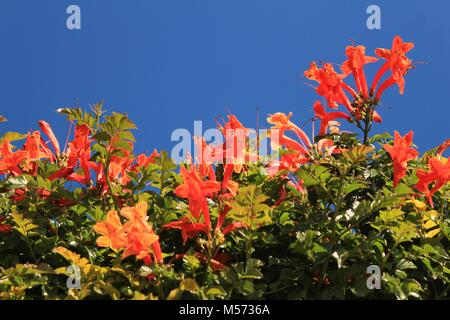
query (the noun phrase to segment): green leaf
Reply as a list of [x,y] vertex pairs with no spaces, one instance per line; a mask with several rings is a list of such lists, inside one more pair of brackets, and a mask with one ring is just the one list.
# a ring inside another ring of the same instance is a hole
[[18,213],[14,211],[11,215],[15,224],[14,230],[15,229],[16,230],[25,237],[28,237],[29,232],[35,229],[39,227],[35,224],[34,225],[32,220],[24,218],[23,214]]
[[272,220],[270,216],[271,207],[265,203],[268,197],[262,193],[261,189],[256,187],[255,185],[250,185],[248,186],[240,187],[234,200],[228,204],[233,209],[228,213],[228,217],[236,221],[242,222],[246,225],[255,230],[265,225],[271,224]]
[[409,241],[414,238],[419,236],[418,235],[418,228],[416,224],[412,222],[407,221],[403,222],[400,222],[397,226],[393,226],[389,228],[395,233],[394,237],[396,241],[396,242],[400,243],[402,242]]
[[136,141],[134,135],[133,136],[132,132],[128,131],[123,131],[121,132],[120,132],[118,136],[120,137],[118,138],[122,138],[121,139],[135,142]]
[[386,211],[380,211],[380,215],[379,215],[382,221],[386,223],[390,223],[395,222],[402,219],[402,216],[406,213],[399,209],[392,209],[394,210]]
[[180,282],[179,289],[183,291],[187,291],[194,294],[198,292],[199,291],[199,287],[195,280],[190,278],[186,278]]
[[343,152],[342,153],[343,158],[347,160],[352,163],[359,163],[365,161],[367,158],[369,153],[373,151],[375,149],[371,146],[363,145],[359,145]]
[[27,134],[23,134],[16,132],[8,132],[4,134],[0,140],[1,141],[7,140],[7,141],[11,142],[21,140],[27,137]]
[[367,188],[367,183],[364,181],[355,181],[351,183],[346,185],[345,188],[344,194],[347,195],[356,190]]
[[416,265],[411,261],[410,260],[402,259],[397,263],[397,269],[401,270],[412,269],[417,269]]
[[206,291],[206,295],[209,297],[213,297],[214,298],[218,297],[219,298],[223,298],[226,294],[226,293],[222,288],[218,287],[212,287],[214,288],[210,288]]
[[186,271],[190,273],[194,273],[200,266],[200,262],[194,255],[190,255],[186,254],[183,258],[183,266]]
[[406,185],[402,183],[399,183],[394,190],[395,194],[398,196],[405,196],[409,195],[413,193],[413,190],[409,187]]
[[103,131],[98,131],[93,137],[95,140],[99,142],[104,141],[110,141],[111,137],[107,132]]
[[129,142],[128,142],[124,140],[119,140],[113,144],[113,147],[116,148],[124,149],[128,151],[132,151],[132,147]]
[[303,185],[304,187],[308,187],[313,186],[318,184],[319,182],[318,178],[317,178],[313,175],[305,170],[301,169],[300,169],[297,174],[299,179],[303,181]]
[[239,282],[239,286],[242,293],[242,294],[247,295],[252,295],[255,290],[254,283],[248,280],[244,280],[244,281]]

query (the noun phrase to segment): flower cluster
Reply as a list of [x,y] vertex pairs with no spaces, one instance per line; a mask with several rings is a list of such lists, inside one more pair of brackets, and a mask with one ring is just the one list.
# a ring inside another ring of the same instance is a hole
[[134,255],[138,259],[144,260],[146,264],[150,264],[152,260],[149,250],[153,250],[154,259],[158,262],[162,262],[163,258],[159,242],[159,238],[154,232],[151,225],[148,221],[147,210],[148,206],[146,202],[140,202],[134,207],[123,207],[120,211],[120,215],[128,220],[123,225],[116,210],[109,211],[105,221],[99,222],[92,228],[101,235],[97,240],[97,245],[103,247],[109,247],[116,250],[124,249],[122,259]]

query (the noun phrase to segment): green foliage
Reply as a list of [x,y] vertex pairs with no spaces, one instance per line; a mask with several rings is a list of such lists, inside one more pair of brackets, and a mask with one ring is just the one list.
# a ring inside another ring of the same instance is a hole
[[[177,167],[166,152],[162,152],[148,165],[129,172],[125,184],[115,179],[106,181],[108,188],[101,184],[83,185],[73,184],[64,178],[50,181],[49,177],[66,161],[61,157],[54,161],[37,161],[37,174],[8,175],[0,183],[0,225],[11,225],[11,230],[0,233],[0,299],[320,299],[368,298],[383,299],[448,299],[450,295],[450,243],[449,190],[444,188],[433,196],[434,208],[429,207],[424,197],[416,196],[412,186],[417,182],[409,176],[393,189],[391,160],[383,148],[375,148],[375,144],[391,143],[392,137],[387,134],[373,136],[369,141],[372,145],[362,145],[353,135],[343,134],[333,138],[344,151],[303,165],[293,175],[302,183],[303,191],[292,187],[283,172],[271,177],[265,174],[264,163],[247,165],[242,173],[232,176],[240,184],[235,196],[222,201],[217,198],[208,199],[208,208],[215,223],[224,204],[230,207],[225,223],[241,223],[243,227],[225,235],[217,232],[210,238],[203,232],[183,243],[177,230],[167,229],[163,226],[182,217],[189,211],[189,202],[176,196],[175,189],[183,182]],[[92,228],[97,222],[103,220],[109,210],[135,204],[142,200],[149,204],[148,217],[160,241],[164,263],[147,265],[131,257],[121,260],[121,251],[96,246],[97,235]],[[114,113],[105,116],[101,103],[93,106],[93,114],[78,109],[59,109],[72,122],[89,126],[93,140],[91,161],[107,166],[117,157],[128,157],[135,161],[132,145],[135,140],[131,131],[137,127],[123,114]],[[382,273],[380,290],[367,288],[367,266],[378,265]],[[68,266],[77,266],[80,272],[80,288],[69,288],[66,281],[73,275]],[[10,141],[22,140],[26,135],[10,132],[2,137]],[[425,159],[418,159],[409,171],[413,172],[426,166]],[[51,191],[43,197],[42,190]]]

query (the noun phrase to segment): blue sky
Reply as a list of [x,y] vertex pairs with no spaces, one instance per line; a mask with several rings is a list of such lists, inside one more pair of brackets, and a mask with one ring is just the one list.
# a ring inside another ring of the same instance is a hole
[[[206,0],[73,0],[69,1],[59,0],[2,0],[0,9],[0,112],[10,120],[1,126],[1,131],[24,131],[37,128],[37,120],[44,119],[53,125],[60,140],[64,141],[67,131],[65,119],[54,111],[61,106],[87,106],[104,98],[108,110],[128,113],[138,126],[136,148],[140,151],[173,147],[175,143],[170,141],[171,132],[178,127],[193,130],[193,120],[204,120],[204,127],[213,127],[215,116],[226,115],[226,106],[249,127],[255,127],[256,108],[260,109],[262,124],[265,115],[279,111],[294,113],[293,120],[301,125],[312,116],[312,104],[318,98],[311,87],[306,86],[302,73],[313,59],[341,63],[345,60],[344,47],[353,42],[366,45],[369,53],[378,47],[390,48],[393,36],[397,34],[417,45],[409,56],[421,63],[407,75],[405,95],[399,96],[397,88],[392,88],[384,95],[383,104],[379,110],[385,122],[375,127],[376,132],[399,130],[403,134],[413,128],[416,142],[422,152],[437,145],[450,136],[448,122],[450,111],[448,100],[449,89],[450,1],[390,1]],[[382,30],[369,30],[366,26],[366,7],[374,3],[381,7]],[[66,9],[71,3],[81,7],[82,30],[66,29]],[[367,70],[370,80],[377,68],[371,65]]]

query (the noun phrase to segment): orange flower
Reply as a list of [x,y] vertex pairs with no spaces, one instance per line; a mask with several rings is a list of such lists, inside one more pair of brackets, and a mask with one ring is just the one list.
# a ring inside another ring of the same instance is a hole
[[380,123],[382,122],[382,118],[377,111],[373,110],[372,115],[373,121]]
[[226,219],[228,213],[231,209],[230,205],[226,205],[219,213],[219,215],[216,224],[215,231],[221,231],[222,235],[225,235],[237,229],[241,228],[245,228],[246,226],[244,223],[240,222],[234,222],[230,223],[224,227],[223,226]]
[[[212,165],[215,159],[215,154],[216,148],[208,145],[203,137],[194,137],[194,143],[196,147],[196,158],[198,165],[198,171],[201,177],[209,177],[210,180],[214,180],[216,179],[214,170]],[[223,158],[223,154],[220,154],[220,157]]]
[[139,168],[144,168],[148,166],[150,164],[155,162],[155,158],[161,156],[155,148],[154,151],[147,157],[144,153],[140,154],[136,157],[136,162],[131,169],[132,171],[136,171]]
[[[433,207],[432,195],[448,182],[450,181],[450,160],[443,158],[443,162],[438,158],[429,158],[429,171],[427,172],[423,170],[418,170],[416,174],[419,179],[418,183],[415,186],[416,189],[423,193],[427,198],[429,203]],[[429,190],[429,185],[435,182],[433,189]]]
[[403,42],[402,38],[398,36],[395,36],[393,42],[391,50],[378,48],[375,52],[378,56],[386,60],[385,64],[380,68],[375,77],[371,88],[371,92],[374,92],[380,80],[386,71],[391,70],[391,76],[381,84],[376,94],[376,99],[379,100],[382,94],[387,88],[396,83],[399,87],[400,94],[403,94],[404,90],[404,77],[408,71],[412,68],[412,60],[408,59],[405,54],[411,50],[414,46],[414,44],[409,42]]
[[48,123],[43,120],[40,120],[38,123],[41,129],[48,137],[54,149],[56,154],[60,154],[60,148],[59,143],[55,136],[51,127]]
[[125,207],[120,210],[120,215],[127,219],[131,221],[136,221],[141,222],[145,224],[148,218],[147,213],[148,205],[145,201],[141,201],[133,207]]
[[348,98],[343,90],[344,88],[351,91],[353,96],[355,94],[342,80],[347,76],[344,74],[337,74],[332,65],[328,63],[326,63],[320,68],[317,67],[316,63],[312,62],[310,68],[304,72],[305,76],[309,79],[315,81],[319,83],[319,85],[316,89],[316,91],[319,95],[324,97],[327,101],[329,107],[335,109],[338,107],[338,104],[343,104],[347,108],[350,113],[353,113],[353,108]]
[[10,173],[14,175],[22,174],[22,169],[32,175],[35,175],[37,171],[37,166],[35,161],[44,158],[53,159],[53,155],[41,138],[39,130],[32,133],[29,133],[26,141],[21,151],[12,152],[12,146],[6,138],[0,147],[0,173]]
[[231,197],[236,195],[239,185],[236,181],[232,181],[232,175],[234,168],[235,168],[233,164],[226,164],[225,163],[224,168],[222,183],[221,187],[223,192],[225,193],[230,192],[226,195]]
[[[287,170],[294,172],[298,169],[300,165],[307,163],[318,156],[335,154],[340,152],[334,144],[332,140],[326,139],[322,139],[313,145],[304,132],[289,120],[293,113],[287,115],[283,113],[276,113],[276,114],[269,116],[267,120],[269,123],[274,124],[274,128],[271,129],[271,140],[272,148],[277,149],[283,146],[287,149],[287,153],[282,154],[280,159],[272,161],[269,165],[268,170],[268,174],[272,176],[281,170]],[[291,130],[296,134],[300,141],[299,142],[293,139],[288,137],[284,134],[286,130]],[[325,118],[328,117],[324,110],[320,110],[320,105],[316,103],[315,107],[319,114]],[[335,112],[329,117],[338,116],[347,118],[348,116],[340,112]]]
[[32,175],[36,175],[37,166],[35,161],[41,159],[53,159],[54,156],[48,147],[42,139],[39,131],[34,131],[33,133],[29,133],[27,139],[24,144],[23,149],[27,154],[23,168]]
[[442,143],[438,148],[437,152],[435,153],[440,156],[445,152],[448,147],[450,147],[450,139],[448,139]]
[[90,184],[91,175],[90,174],[90,166],[89,162],[90,156],[90,149],[91,141],[89,138],[90,130],[88,126],[83,124],[75,127],[74,137],[73,141],[69,143],[68,148],[68,159],[67,163],[68,167],[74,168],[79,162],[81,168],[83,169],[84,175],[81,175],[74,173],[68,176],[68,180],[74,180],[78,182],[86,184]]
[[222,191],[221,197],[233,197],[236,193],[238,187],[238,183],[232,180],[232,176],[233,172],[240,173],[243,169],[244,161],[250,160],[251,154],[246,150],[245,145],[246,136],[249,130],[243,127],[234,115],[229,115],[230,121],[223,126],[219,125],[219,129],[225,134],[230,135],[227,140],[223,145],[208,145],[203,137],[194,137],[194,141],[196,148],[196,160],[198,164],[192,164],[196,169],[202,179],[207,177],[211,181],[216,181],[216,175],[212,163],[224,160],[223,169],[223,175],[221,187]]
[[279,160],[271,161],[267,169],[267,173],[269,176],[273,176],[277,173],[281,171],[285,171],[286,170],[292,172],[296,172],[300,166],[310,161],[309,157],[302,153],[297,152],[293,151],[282,155]]
[[126,246],[126,236],[121,222],[119,216],[115,210],[110,210],[107,214],[106,220],[97,223],[93,228],[94,231],[102,235],[98,238],[96,242],[98,246],[103,247],[110,247],[117,250],[122,248]]
[[315,112],[315,116],[321,120],[321,124],[320,129],[318,135],[321,136],[325,135],[328,125],[329,122],[334,120],[338,118],[342,118],[347,120],[349,121],[351,120],[350,116],[349,116],[343,112],[332,112],[326,113],[324,108],[320,101],[316,101],[313,107]]
[[184,217],[180,219],[167,224],[162,228],[180,230],[182,235],[183,243],[186,243],[188,239],[196,238],[197,234],[201,232],[208,233],[208,229],[205,223],[201,223],[192,221],[188,217]]
[[64,178],[70,175],[74,172],[73,168],[69,167],[64,167],[50,175],[48,178],[48,180],[53,181],[57,179]]
[[226,235],[231,232],[237,229],[244,228],[248,227],[243,223],[241,222],[233,222],[228,224],[222,229],[221,233],[224,235]]
[[337,154],[341,152],[341,150],[335,145],[333,140],[324,138],[322,139],[321,139],[316,143],[312,146],[309,152],[310,158],[313,159],[317,157],[318,156],[330,156],[333,154]]
[[213,146],[209,146],[209,152],[218,156],[220,155],[220,151],[222,151],[223,159],[225,164],[233,165],[233,171],[237,173],[241,173],[244,167],[244,163],[258,160],[258,155],[249,151],[248,138],[251,131],[240,122],[234,114],[230,114],[227,116],[228,120],[223,126],[218,123],[218,128],[222,133],[225,139],[225,143],[223,144],[222,149],[218,148],[213,148],[214,150],[210,149]]
[[9,173],[13,175],[18,175],[22,173],[22,171],[19,167],[19,164],[27,158],[27,152],[22,150],[14,152],[12,150],[12,146],[6,138],[0,146],[0,174]]
[[366,48],[361,45],[356,46],[347,46],[345,52],[348,60],[343,63],[341,70],[347,75],[352,73],[354,77],[356,85],[359,91],[363,93],[364,97],[368,98],[368,91],[366,79],[363,68],[365,64],[374,62],[378,60],[377,58],[365,55]]
[[128,142],[130,149],[121,148],[117,148],[114,150],[122,152],[122,156],[115,155],[111,157],[108,169],[108,174],[111,181],[114,181],[121,185],[127,185],[131,180],[128,175],[128,171],[130,171],[134,160],[132,157],[132,152],[129,150],[132,150],[133,146],[132,142]]
[[206,197],[210,196],[214,193],[220,191],[221,187],[218,181],[212,180],[203,180],[193,166],[191,166],[189,172],[183,165],[180,169],[180,173],[183,179],[183,184],[179,185],[175,190],[175,193],[178,197],[188,199],[190,211],[194,217],[194,218],[199,219],[201,213],[203,213],[204,221],[209,231],[211,226],[208,204]]
[[124,229],[127,234],[128,245],[124,253],[124,257],[131,255],[136,255],[138,259],[145,258],[149,259],[148,250],[149,246],[151,246],[156,259],[158,262],[162,262],[162,254],[159,243],[159,237],[155,235],[151,225],[148,222],[147,209],[148,211],[148,203],[141,201],[134,207],[124,207],[120,210],[120,214],[129,220],[124,224]]
[[399,133],[395,130],[394,137],[394,142],[392,146],[387,144],[384,145],[384,149],[389,153],[393,161],[394,171],[394,177],[393,186],[396,187],[398,183],[406,174],[407,166],[407,162],[414,159],[418,157],[419,154],[418,151],[410,147],[412,143],[413,131],[411,131],[402,138]]
[[[217,192],[221,192],[218,199],[231,199],[237,192],[238,184],[230,179],[234,168],[234,164],[224,164],[224,168],[222,185],[216,181],[214,172],[212,167],[190,165],[189,170],[184,167],[180,167],[180,173],[183,179],[183,184],[179,185],[175,190],[175,194],[179,197],[188,199],[189,207],[192,217],[186,216],[176,221],[171,222],[165,225],[164,228],[181,230],[182,239],[184,244],[189,239],[196,237],[199,232],[205,232],[210,239],[211,224],[207,199]],[[220,230],[225,219],[228,209],[222,210],[217,221],[216,229]],[[224,234],[232,231],[240,226],[232,223],[223,230]],[[199,144],[205,140],[198,139],[199,147],[205,150],[205,145]],[[210,176],[210,180],[202,180],[206,176]],[[203,215],[203,222],[199,220],[202,213]],[[212,174],[207,172],[212,170]]]
[[[209,230],[207,225],[204,223],[196,222],[192,221],[189,217],[186,216],[182,218],[164,225],[164,228],[169,229],[173,229],[180,230],[184,244],[189,239],[195,238],[198,234],[202,232],[208,234]],[[226,215],[231,208],[227,205],[226,208],[220,212],[215,229],[216,230],[221,230],[222,235],[225,235],[239,228],[245,227],[243,223],[239,222],[233,222],[229,224],[222,229],[224,223],[226,218]]]
[[[88,185],[91,183],[91,168],[96,174],[95,181],[98,189],[104,194],[108,189],[104,172],[104,167],[102,163],[90,161],[91,150],[90,128],[86,125],[80,125],[75,128],[74,138],[69,144],[65,153],[67,156],[67,165],[50,175],[49,180],[53,180],[62,178]],[[155,158],[160,154],[155,150],[148,157],[144,154],[140,154],[134,158],[131,151],[125,148],[116,148],[115,150],[121,152],[121,156],[116,154],[111,157],[108,169],[108,175],[111,181],[123,185],[130,183],[131,179],[128,172],[139,172],[139,168],[146,168],[149,164],[154,162]],[[75,172],[78,166],[83,172]],[[132,142],[129,142],[131,150],[133,146]]]
[[160,238],[151,231],[150,233],[151,227],[144,227],[136,221],[128,221],[124,226],[124,230],[126,234],[127,244],[123,253],[122,260],[129,256],[134,255],[136,256],[136,259],[144,259],[149,258],[149,248]]
[[[292,122],[289,120],[292,116],[292,111],[287,115],[283,113],[279,112],[269,116],[267,119],[268,123],[269,123],[275,126],[270,131],[271,141],[274,148],[278,148],[280,145],[284,145],[293,150],[299,151],[300,153],[307,154],[307,148],[311,147],[311,143],[305,132]],[[285,132],[290,130],[293,131],[301,141],[301,144],[298,142],[286,136],[285,137]]]
[[149,251],[151,247],[158,263],[163,261],[161,249],[158,241],[159,237],[155,234],[150,223],[148,221],[147,210],[148,206],[146,202],[140,202],[134,207],[123,207],[120,212],[120,215],[128,219],[123,226],[116,211],[112,210],[108,212],[106,220],[98,223],[94,226],[94,231],[102,235],[97,240],[97,246],[110,247],[117,250],[124,249],[122,259],[132,255],[136,256],[136,259],[143,259],[146,264],[152,261]]

